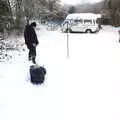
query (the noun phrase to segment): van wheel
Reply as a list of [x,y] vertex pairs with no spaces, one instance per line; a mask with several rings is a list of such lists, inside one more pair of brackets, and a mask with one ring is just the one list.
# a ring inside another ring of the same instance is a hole
[[89,28],[88,30],[87,28],[86,33],[92,33],[92,32]]

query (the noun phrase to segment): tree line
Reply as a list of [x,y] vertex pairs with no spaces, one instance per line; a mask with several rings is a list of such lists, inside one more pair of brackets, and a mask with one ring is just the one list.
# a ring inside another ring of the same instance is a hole
[[65,18],[67,14],[71,13],[87,12],[100,13],[102,14],[104,18],[109,18],[109,24],[116,25],[120,25],[120,0],[103,0],[102,2],[94,4],[81,4],[73,6],[63,5],[62,6],[60,0],[0,0],[0,32],[4,32],[4,30],[12,31],[10,30],[13,29],[21,30],[23,29],[25,24],[28,23],[29,23],[30,20],[35,19],[39,20],[40,22],[44,22],[45,20],[49,20]]
[[61,8],[60,0],[0,0],[0,32],[3,32],[5,28],[8,29],[13,29],[22,30],[25,24],[28,23],[29,23],[29,21],[33,19],[37,19],[41,21],[41,22],[45,20],[58,19],[56,18],[64,17],[65,13],[62,7]]

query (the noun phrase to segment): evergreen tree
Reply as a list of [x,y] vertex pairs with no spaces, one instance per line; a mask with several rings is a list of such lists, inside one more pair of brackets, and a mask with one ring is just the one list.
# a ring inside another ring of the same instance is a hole
[[105,0],[105,4],[106,8],[110,11],[111,17],[111,24],[114,25],[120,25],[120,1],[118,0]]
[[71,13],[69,14],[74,13],[76,12],[76,8],[73,6],[71,6],[68,11],[68,13]]

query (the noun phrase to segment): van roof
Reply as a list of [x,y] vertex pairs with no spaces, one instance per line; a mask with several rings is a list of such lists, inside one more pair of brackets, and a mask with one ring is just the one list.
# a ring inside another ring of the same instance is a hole
[[101,18],[101,14],[87,13],[72,13],[74,14],[70,14],[65,18],[68,19],[94,19]]

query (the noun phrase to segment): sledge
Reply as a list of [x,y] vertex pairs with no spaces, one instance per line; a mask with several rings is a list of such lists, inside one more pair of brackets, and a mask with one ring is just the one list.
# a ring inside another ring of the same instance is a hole
[[32,84],[40,85],[40,84],[44,83],[46,72],[46,68],[45,70],[44,66],[35,65],[31,65],[30,68],[30,80]]

